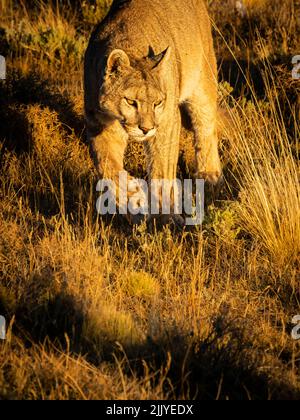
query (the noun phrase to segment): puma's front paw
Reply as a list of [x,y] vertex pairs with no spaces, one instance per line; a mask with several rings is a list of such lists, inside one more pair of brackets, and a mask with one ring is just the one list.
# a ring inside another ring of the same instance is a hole
[[204,153],[200,150],[196,153],[197,173],[197,179],[203,179],[213,185],[216,185],[222,181],[222,167],[219,155],[218,149],[218,145],[217,140],[212,141],[212,145],[208,152]]
[[141,179],[130,178],[128,181],[128,201],[127,205],[128,213],[128,219],[132,225],[139,225],[143,223],[147,218],[149,209],[148,208],[148,190],[146,181],[140,180]]
[[223,177],[222,174],[222,167],[218,156],[214,156],[216,157],[209,162],[208,161],[204,162],[199,159],[197,174],[197,178],[199,179],[203,179],[209,183],[213,185],[216,185],[222,182]]
[[221,170],[217,170],[219,171],[200,172],[198,176],[199,179],[203,179],[213,185],[217,185],[223,182],[223,177],[222,172]]

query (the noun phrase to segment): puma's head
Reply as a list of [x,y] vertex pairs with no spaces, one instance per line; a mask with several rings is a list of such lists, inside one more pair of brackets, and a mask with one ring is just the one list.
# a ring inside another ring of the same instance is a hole
[[103,84],[100,93],[99,102],[101,113],[112,119],[118,119],[132,140],[142,141],[150,138],[155,135],[165,108],[166,100],[166,93],[163,89],[163,74],[166,69],[170,54],[170,49],[168,48],[159,55],[155,55],[150,47],[149,56],[140,60],[131,62],[127,54],[122,50],[117,49],[111,52],[107,60],[106,71]]

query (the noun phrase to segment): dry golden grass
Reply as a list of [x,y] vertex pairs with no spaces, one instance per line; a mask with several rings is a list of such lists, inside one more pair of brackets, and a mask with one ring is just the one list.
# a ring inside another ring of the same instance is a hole
[[[224,136],[222,151],[226,182],[221,191],[208,191],[206,218],[202,227],[190,232],[173,232],[168,228],[151,234],[143,227],[133,229],[122,220],[102,220],[96,217],[95,175],[84,137],[82,118],[82,100],[81,55],[95,16],[88,2],[77,1],[73,9],[45,3],[23,2],[23,6],[11,0],[0,0],[0,48],[7,49],[8,63],[8,80],[0,83],[0,314],[6,316],[9,324],[7,340],[0,343],[0,399],[280,399],[300,399],[300,346],[291,337],[291,319],[300,312],[299,264],[300,246],[299,136],[298,107],[299,84],[292,80],[289,67],[290,55],[298,49],[295,39],[300,30],[295,21],[296,12],[285,15],[292,3],[287,0],[273,7],[267,1],[260,5],[267,13],[261,14],[253,4],[248,16],[242,19],[221,8],[219,1],[209,2],[216,27],[216,46],[220,60],[220,74],[233,85],[220,84],[220,102],[229,109],[231,121],[229,140]],[[179,177],[193,172],[193,157],[190,132],[183,131]],[[144,174],[145,166],[142,151],[134,146],[127,152],[126,165],[136,175]],[[108,2],[96,1],[98,17],[104,15]],[[12,21],[12,14],[23,21],[22,26]],[[229,24],[222,24],[225,15]]]

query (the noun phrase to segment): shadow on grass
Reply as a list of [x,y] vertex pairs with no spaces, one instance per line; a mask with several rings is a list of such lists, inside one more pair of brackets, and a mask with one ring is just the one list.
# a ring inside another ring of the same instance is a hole
[[[66,93],[62,94],[57,91],[53,82],[42,78],[33,72],[25,76],[18,71],[12,71],[6,81],[0,81],[0,142],[3,146],[0,150],[0,167],[5,164],[4,157],[6,151],[14,152],[18,157],[21,163],[26,161],[26,154],[31,153],[33,143],[31,123],[28,118],[28,105],[38,105],[42,111],[45,107],[57,113],[58,121],[62,124],[63,130],[62,136],[68,136],[74,134],[81,142],[85,143],[84,121],[82,116],[75,112],[73,103]],[[21,192],[33,211],[38,212],[48,217],[60,213],[60,208],[57,197],[61,188],[61,180],[68,188],[64,193],[65,210],[67,214],[78,211],[81,202],[86,203],[90,195],[91,181],[87,175],[77,176],[75,171],[62,165],[63,160],[55,167],[56,162],[53,162],[53,168],[51,172],[51,182],[56,191],[56,197],[52,190],[52,186],[42,189],[35,185],[27,184],[25,189]],[[47,174],[40,167],[37,161],[37,170],[42,170],[42,176],[47,178]],[[68,155],[62,158],[68,159]],[[45,121],[45,128],[48,122]]]
[[[52,344],[63,351],[70,350],[73,355],[84,355],[87,361],[97,367],[103,362],[115,363],[115,356],[121,361],[124,374],[142,379],[145,375],[145,362],[151,377],[150,382],[153,387],[161,380],[160,374],[165,368],[164,393],[180,399],[184,396],[190,399],[205,400],[225,399],[238,400],[253,400],[277,399],[296,400],[300,398],[299,392],[284,378],[284,364],[274,369],[262,369],[260,364],[263,359],[263,348],[259,351],[253,359],[253,343],[245,325],[236,319],[232,319],[226,309],[220,311],[212,321],[210,334],[207,338],[201,339],[182,331],[175,326],[164,328],[164,332],[156,337],[149,337],[140,344],[124,344],[123,347],[107,339],[99,333],[102,350],[98,352],[94,342],[83,335],[83,324],[86,316],[80,303],[63,292],[58,292],[55,296],[36,306],[30,306],[26,300],[16,309],[16,317],[14,331],[29,347],[33,344]],[[5,302],[0,300],[0,309],[5,311]],[[44,288],[49,284],[49,278],[44,278]],[[8,317],[10,315],[7,311],[2,313]],[[286,355],[288,360],[292,355]]]
[[242,326],[236,326],[220,316],[215,320],[210,337],[204,340],[196,339],[184,335],[175,329],[164,332],[165,336],[155,340],[149,338],[144,345],[125,350],[128,360],[129,358],[127,374],[132,370],[142,377],[144,372],[143,361],[147,363],[153,372],[159,371],[162,366],[166,366],[170,355],[171,362],[167,377],[172,383],[176,398],[180,398],[183,394],[190,399],[207,400],[224,399],[235,400],[246,400],[250,399],[257,400],[276,399],[298,400],[300,396],[298,391],[280,377],[280,374],[273,376],[274,371],[267,373],[261,369],[257,360],[253,360],[251,356],[251,349],[254,345],[248,337]]
[[30,133],[29,128],[24,122],[22,108],[27,105],[32,105],[36,104],[42,107],[47,107],[52,111],[57,112],[60,121],[64,126],[65,129],[75,133],[76,136],[82,140],[85,138],[84,133],[84,124],[83,117],[80,117],[74,110],[74,106],[67,94],[63,95],[57,91],[50,80],[44,79],[34,73],[25,76],[17,71],[13,71],[9,76],[7,80],[0,82],[0,117],[1,121],[0,132],[0,141],[4,142],[5,147],[16,152],[28,151],[30,144]]

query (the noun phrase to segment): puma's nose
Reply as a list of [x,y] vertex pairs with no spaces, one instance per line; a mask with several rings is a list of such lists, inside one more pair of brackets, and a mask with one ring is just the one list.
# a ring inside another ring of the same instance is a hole
[[147,127],[139,126],[139,128],[143,133],[145,135],[149,133],[150,131],[154,129],[154,127],[149,128]]

